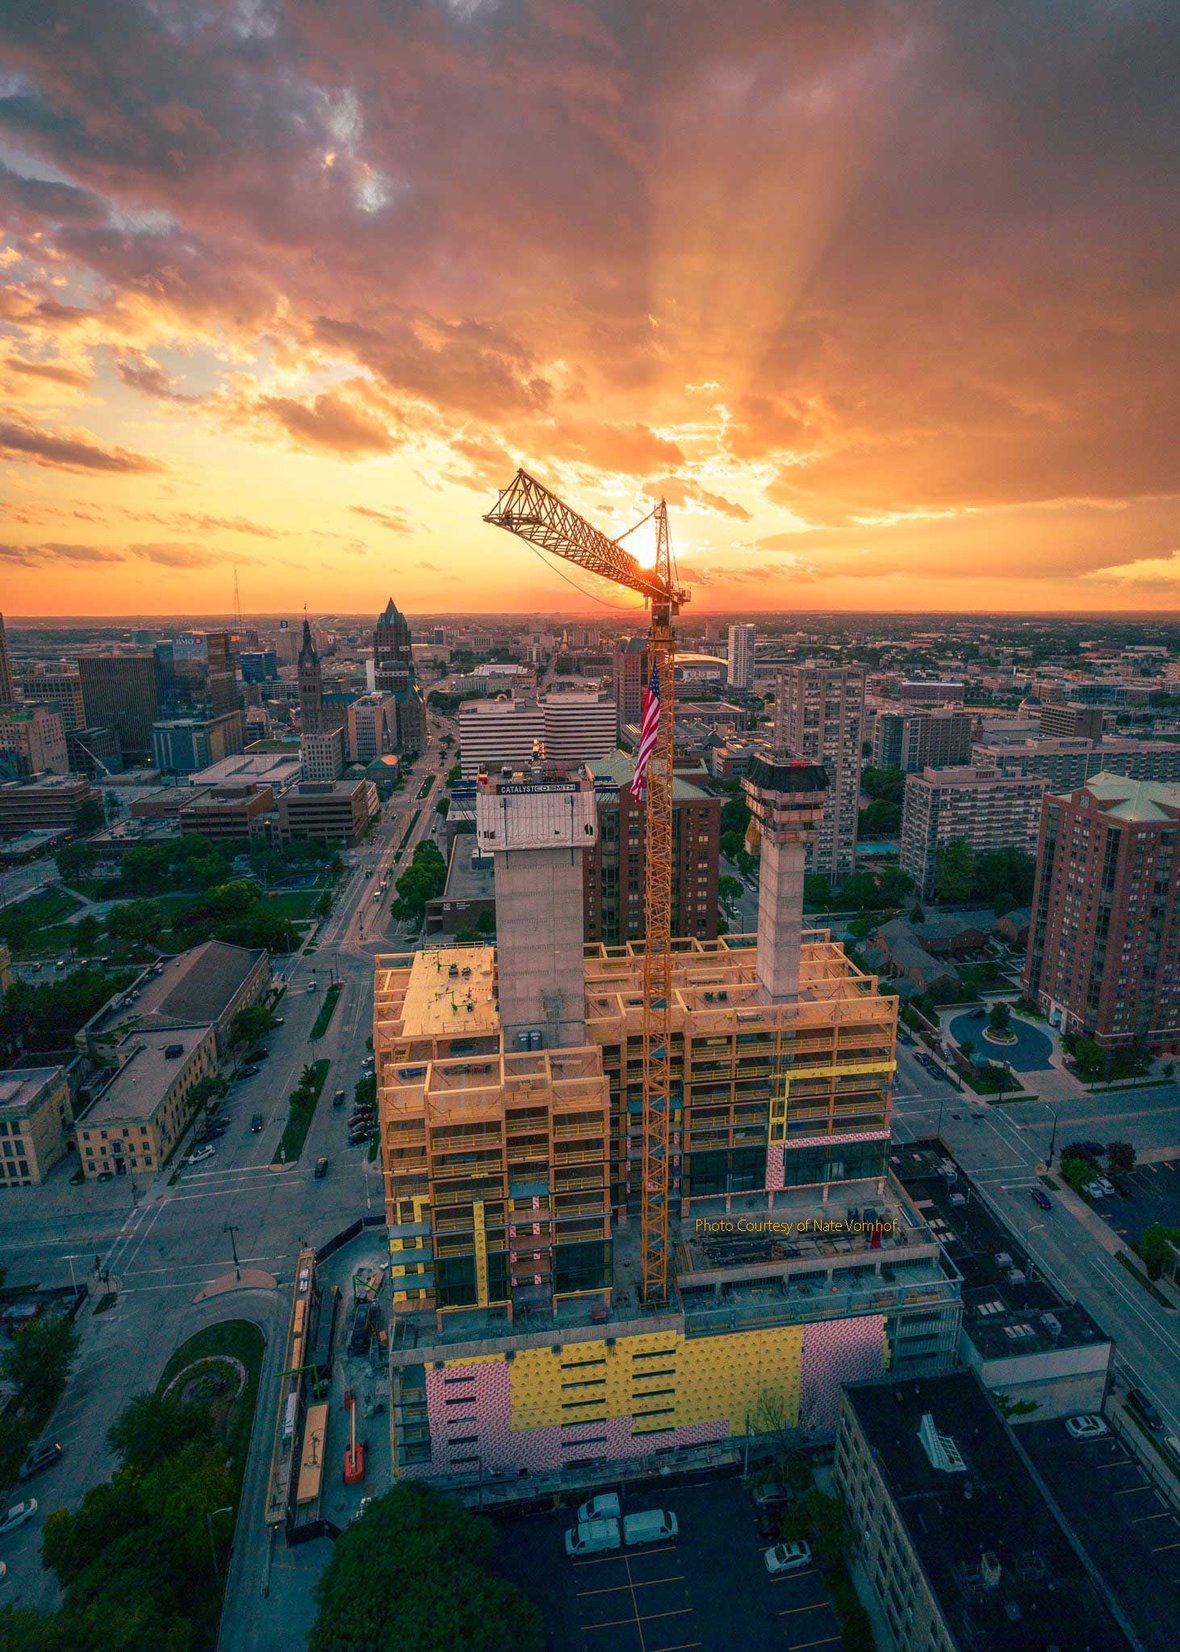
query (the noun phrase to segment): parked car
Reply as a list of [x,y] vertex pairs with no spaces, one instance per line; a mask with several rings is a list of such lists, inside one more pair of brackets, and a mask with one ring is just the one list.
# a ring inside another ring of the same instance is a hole
[[1156,1433],[1164,1433],[1164,1423],[1158,1411],[1149,1399],[1138,1389],[1132,1388],[1127,1391],[1127,1401],[1129,1406],[1140,1418],[1149,1430]]
[[785,1482],[772,1477],[760,1481],[752,1486],[751,1492],[756,1508],[765,1509],[783,1505],[792,1499],[791,1489]]
[[314,993],[317,989],[318,983],[314,980],[308,984],[306,989],[307,993]]
[[349,1345],[349,1354],[362,1355],[367,1351],[371,1339],[376,1305],[368,1301],[361,1301],[356,1306],[353,1316]]
[[1101,1158],[1105,1153],[1105,1149],[1102,1143],[1090,1140],[1084,1140],[1074,1144],[1086,1155],[1095,1158]]
[[567,1531],[565,1537],[565,1547],[567,1555],[574,1557],[597,1554],[617,1550],[621,1544],[619,1520],[615,1519],[602,1519],[578,1524]]
[[237,1076],[242,1079],[249,1078],[258,1074],[260,1070],[259,1066],[255,1064],[248,1064],[240,1068]]
[[38,1508],[37,1499],[30,1498],[24,1501],[10,1505],[0,1517],[0,1536],[4,1536],[20,1528],[36,1515]]
[[623,1542],[629,1546],[636,1546],[674,1539],[678,1534],[678,1520],[674,1513],[662,1510],[640,1511],[626,1516],[623,1521]]
[[1106,1177],[1100,1176],[1089,1185],[1091,1194],[1097,1192],[1104,1196],[1113,1196],[1116,1190],[1113,1183]]
[[260,1133],[264,1127],[264,1122],[263,1115],[256,1113],[252,1116],[250,1128],[252,1133]]
[[272,1024],[277,1027],[285,1024],[285,1018],[282,1016],[276,1016]]
[[1050,1198],[1044,1190],[1038,1187],[1033,1187],[1030,1191],[1031,1196],[1035,1204],[1043,1210],[1050,1210],[1052,1207]]
[[329,1165],[328,1157],[322,1156],[317,1158],[313,1173],[315,1179],[322,1179],[326,1176]]
[[347,1122],[347,1127],[351,1130],[370,1124],[373,1117],[372,1109],[361,1109],[351,1114]]
[[337,1108],[342,1107],[346,1099],[346,1092],[344,1088],[340,1088],[335,1091],[332,1105]]
[[575,1518],[578,1525],[587,1524],[597,1520],[619,1518],[621,1513],[619,1494],[613,1492],[596,1495],[577,1508]]
[[773,1576],[804,1569],[811,1563],[812,1555],[809,1544],[804,1540],[785,1544],[781,1543],[775,1545],[765,1552],[765,1563],[767,1571]]
[[1101,1438],[1109,1433],[1108,1425],[1102,1417],[1092,1414],[1080,1414],[1067,1418],[1065,1426],[1068,1433],[1074,1440],[1085,1440]]
[[371,1132],[367,1129],[350,1131],[347,1140],[347,1145],[351,1147],[367,1143],[370,1138]]
[[188,1156],[187,1163],[196,1164],[215,1156],[216,1150],[212,1145],[197,1146]]
[[43,1470],[57,1463],[62,1455],[62,1447],[58,1442],[44,1441],[33,1446],[18,1472],[19,1481],[24,1482]]

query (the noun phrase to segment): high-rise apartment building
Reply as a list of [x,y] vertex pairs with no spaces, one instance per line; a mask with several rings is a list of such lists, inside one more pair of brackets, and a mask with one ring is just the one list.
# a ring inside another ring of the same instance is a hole
[[65,734],[60,717],[44,705],[29,708],[17,707],[0,712],[0,771],[5,773],[6,778],[25,777],[43,773],[66,774],[69,770],[69,758]]
[[774,727],[776,747],[823,766],[829,780],[822,823],[808,850],[808,869],[841,885],[855,870],[862,748],[864,733],[864,674],[861,669],[810,662],[785,668],[777,676]]
[[908,707],[877,705],[867,720],[871,730],[872,762],[874,767],[899,769],[907,773],[917,772],[926,767],[935,768],[961,766],[971,761],[972,715],[964,710],[953,708],[912,709]]
[[397,702],[394,694],[375,689],[354,701],[347,708],[347,738],[349,759],[353,762],[368,763],[395,751],[397,747]]
[[1037,874],[1023,981],[1026,994],[1039,1003],[1053,1024],[1109,1047],[1142,1043],[1154,1049],[1174,1051],[1180,1046],[1180,845],[1180,787],[1100,773],[1071,793],[1045,796],[1041,813]]
[[651,669],[646,637],[637,636],[620,639],[614,651],[612,676],[616,714],[616,734],[621,735],[627,724],[637,724],[641,721],[643,702]]
[[3,616],[0,613],[0,710],[6,709],[16,704],[16,694],[15,685]]
[[1005,775],[995,768],[964,767],[944,770],[929,769],[907,777],[904,796],[900,858],[900,867],[914,879],[919,896],[926,899],[935,893],[939,851],[954,841],[965,840],[978,856],[1013,847],[1032,854],[1035,849],[1041,802],[1047,783],[1037,776]]
[[747,691],[753,688],[755,653],[755,626],[747,623],[737,623],[728,627],[727,683],[729,687]]
[[26,703],[44,705],[61,718],[64,731],[67,735],[81,729],[86,723],[80,676],[75,672],[61,671],[36,672],[25,680],[23,686],[23,697]]
[[975,766],[995,768],[1004,775],[1034,775],[1045,779],[1051,791],[1073,790],[1101,772],[1171,784],[1180,782],[1180,743],[1173,742],[1116,738],[1094,742],[1082,737],[1052,737],[1025,741],[973,745],[970,760]]
[[[585,940],[613,946],[645,937],[645,806],[631,795],[634,758],[618,751],[587,764],[594,781],[598,810],[598,839],[585,854]],[[717,936],[719,844],[721,800],[678,774],[673,781],[673,840],[672,935],[712,940]]]
[[558,766],[577,765],[605,755],[616,747],[615,706],[610,694],[571,692],[552,693],[541,698],[543,748],[546,763]]
[[157,662],[154,652],[130,652],[116,655],[80,655],[78,665],[86,723],[90,726],[111,728],[117,733],[123,760],[136,763],[145,761],[150,754],[152,726],[160,717],[160,698]]
[[503,765],[525,766],[540,754],[545,734],[542,708],[537,703],[521,700],[497,699],[488,701],[467,701],[460,705],[458,715],[461,774],[464,779],[474,778],[482,770],[495,771]]

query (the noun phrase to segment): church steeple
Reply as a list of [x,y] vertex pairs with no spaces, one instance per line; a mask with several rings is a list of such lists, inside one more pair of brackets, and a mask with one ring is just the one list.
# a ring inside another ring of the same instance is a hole
[[298,691],[301,715],[302,733],[309,734],[322,732],[325,726],[322,669],[314,642],[309,622],[305,615],[303,625],[302,642],[298,658]]

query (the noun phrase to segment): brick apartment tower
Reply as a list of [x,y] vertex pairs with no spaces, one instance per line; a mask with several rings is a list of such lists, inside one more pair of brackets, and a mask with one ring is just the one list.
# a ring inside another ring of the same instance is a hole
[[1030,932],[1023,978],[1024,991],[1042,1007],[1052,1023],[1110,1049],[1142,1043],[1154,1050],[1177,1050],[1180,1038],[1180,787],[1101,773],[1071,793],[1044,797]]
[[0,711],[11,709],[16,703],[15,685],[4,624],[3,615],[0,613]]
[[824,765],[829,785],[822,824],[808,850],[808,871],[827,877],[838,887],[855,871],[862,744],[864,736],[864,673],[859,669],[811,662],[789,667],[779,673],[776,685],[774,736],[776,749],[793,753],[799,758]]

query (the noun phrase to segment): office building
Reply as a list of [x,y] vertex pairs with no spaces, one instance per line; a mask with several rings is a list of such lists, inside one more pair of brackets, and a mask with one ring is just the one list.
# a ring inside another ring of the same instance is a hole
[[302,781],[283,792],[279,799],[279,832],[282,842],[311,839],[353,846],[360,841],[379,812],[380,806],[375,787],[367,780],[359,779],[355,781]]
[[[587,764],[594,782],[598,809],[598,839],[585,854],[585,941],[612,945],[642,939],[645,934],[645,806],[632,796],[633,758],[617,751]],[[720,817],[721,799],[677,774],[673,784],[673,835],[672,934],[677,937],[690,936],[711,940],[717,936]]]
[[117,735],[112,729],[83,727],[65,735],[70,772],[98,781],[108,775],[121,772],[123,764]]
[[222,760],[191,776],[189,784],[194,786],[255,785],[269,785],[278,796],[282,789],[298,780],[301,774],[301,761],[298,743],[290,741],[271,742],[247,749],[244,753]]
[[44,773],[65,774],[69,773],[69,757],[66,740],[60,717],[46,707],[39,705],[31,708],[17,706],[0,713],[0,773],[10,778],[25,778]]
[[88,781],[69,775],[46,774],[30,780],[14,780],[0,783],[0,838],[41,831],[67,833],[75,831],[79,810],[84,803],[95,801],[97,795]]
[[1175,919],[1180,890],[1180,788],[1101,773],[1073,792],[1045,797],[1041,811],[1036,880],[1023,982],[1026,994],[1040,1005],[1051,1022],[1068,1033],[1083,1034],[1107,1049],[1142,1044],[1153,1050],[1180,1049],[1180,928]]
[[776,748],[823,766],[829,780],[822,824],[808,852],[808,870],[830,879],[834,886],[842,884],[855,870],[864,716],[864,674],[859,668],[833,666],[811,662],[785,668],[777,674],[774,731]]
[[900,855],[900,867],[914,879],[919,898],[931,898],[936,892],[939,852],[954,841],[965,841],[978,856],[1013,847],[1031,855],[1035,851],[1041,801],[1047,785],[1039,776],[1004,775],[996,768],[967,767],[939,770],[928,768],[921,773],[907,776],[904,796]]
[[302,734],[316,734],[322,732],[328,725],[324,699],[322,667],[307,618],[303,620],[302,639],[297,663],[298,694],[300,713],[300,726]]
[[885,1616],[896,1652],[1042,1652],[1046,1649],[1131,1652],[1129,1643],[1001,1416],[973,1374],[959,1371],[916,1382],[856,1383],[841,1397],[834,1468],[836,1485],[858,1538],[857,1557]]
[[195,789],[190,801],[188,791],[181,791],[178,818],[182,835],[194,835],[204,837],[215,843],[246,844],[269,837],[272,823],[277,819],[274,795],[270,787],[246,785]]
[[620,639],[614,651],[612,672],[614,700],[616,708],[616,734],[620,737],[627,726],[641,722],[643,702],[651,672],[650,658],[646,637],[636,636]]
[[156,657],[152,651],[113,655],[81,655],[78,663],[86,725],[110,728],[116,732],[124,762],[143,763],[150,757],[152,728],[161,713]]
[[7,710],[16,704],[16,691],[3,615],[0,612],[0,712]]
[[495,770],[506,764],[515,767],[525,766],[541,753],[544,736],[544,722],[541,707],[532,701],[502,699],[486,701],[467,701],[460,705],[458,715],[461,774],[463,779],[474,779],[481,770]]
[[234,709],[218,715],[158,721],[153,725],[151,739],[153,764],[163,774],[190,774],[242,752],[244,747],[243,719],[240,710]]
[[1041,705],[1039,712],[1039,733],[1044,737],[1082,738],[1092,742],[1099,742],[1103,737],[1104,715],[1101,706],[1089,706],[1074,704]]
[[443,894],[427,902],[425,912],[425,930],[428,935],[454,935],[461,931],[488,931],[495,927],[495,902],[493,858],[480,850],[471,834],[463,833],[453,837],[450,842],[447,878]]
[[108,1053],[114,1064],[105,1083],[78,1122],[76,1134],[80,1165],[87,1179],[107,1174],[151,1174],[168,1161],[190,1124],[199,1105],[192,1092],[199,1081],[217,1071],[217,1055],[214,1030],[210,1025],[186,1024],[167,1030],[132,1030]]
[[85,722],[85,716],[80,678],[77,672],[61,671],[39,671],[26,678],[23,684],[23,699],[27,704],[44,706],[58,715],[61,719],[64,732],[68,735],[82,728]]
[[926,767],[937,768],[960,766],[971,761],[972,715],[964,710],[949,707],[914,709],[898,704],[879,704],[867,713],[867,735],[872,747],[871,762],[874,767],[899,769],[907,773],[918,772]]
[[614,701],[609,694],[558,692],[543,696],[541,700],[543,749],[546,764],[561,767],[580,764],[606,755],[616,748]]
[[911,705],[937,706],[962,705],[965,699],[965,684],[960,681],[905,680],[896,685],[895,693],[898,699]]
[[377,619],[374,634],[373,688],[381,694],[393,696],[397,707],[396,751],[412,757],[423,749],[425,742],[425,706],[417,679],[413,656],[412,634],[407,620],[389,597],[385,611]]
[[752,624],[738,623],[728,627],[727,686],[748,692],[753,688],[755,652],[755,628]]
[[354,701],[347,707],[347,754],[350,762],[367,764],[397,751],[397,701],[394,694],[381,690],[373,690]]
[[[582,853],[594,851],[599,806],[590,774],[557,783],[491,776],[477,788],[477,842],[494,862],[499,945],[377,957],[374,1032],[395,1321],[391,1344],[393,1473],[461,1488],[482,1484],[497,1501],[561,1484],[708,1461],[737,1463],[766,1406],[817,1437],[833,1434],[840,1383],[892,1369],[921,1374],[952,1358],[959,1325],[958,1274],[888,1169],[887,1148],[897,1009],[823,932],[801,932],[803,839],[819,817],[819,768],[765,765],[752,780],[773,867],[764,879],[758,943],[686,940],[673,956],[673,1067],[677,1080],[670,1175],[669,1296],[656,1311],[638,1302],[643,948],[582,944]],[[821,1220],[852,1203],[872,1216],[830,1244]]]
[[301,778],[310,781],[335,781],[343,774],[345,763],[345,730],[340,727],[331,727],[315,732],[305,732],[300,738]]
[[71,1096],[64,1066],[10,1069],[0,1072],[0,1193],[7,1187],[39,1184],[66,1152],[66,1140],[72,1121]]

